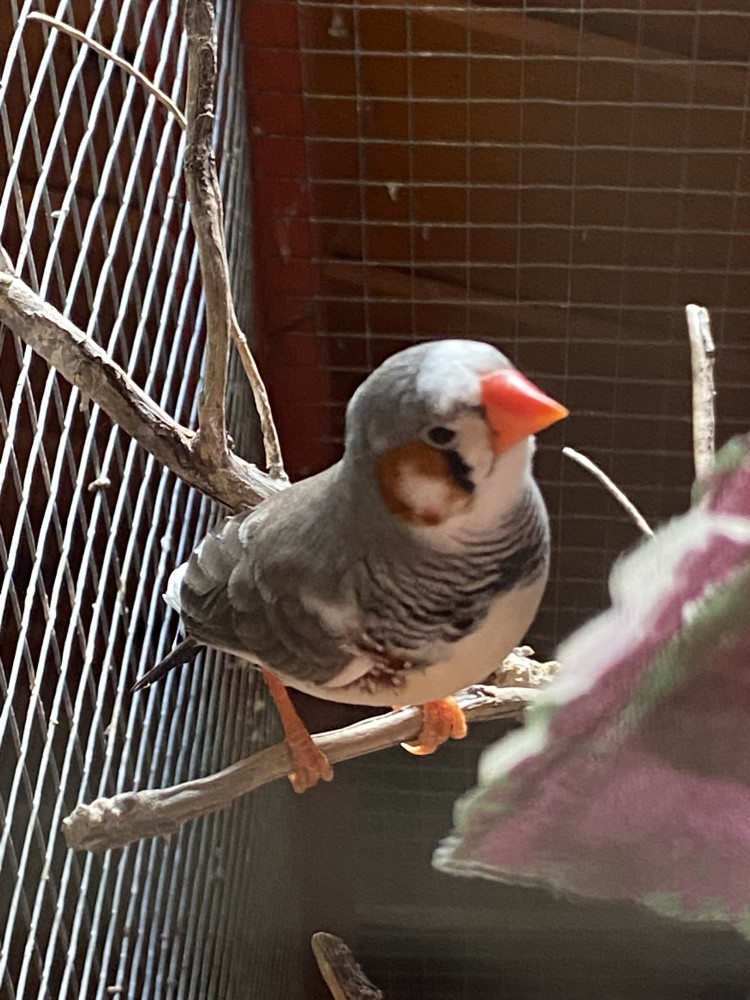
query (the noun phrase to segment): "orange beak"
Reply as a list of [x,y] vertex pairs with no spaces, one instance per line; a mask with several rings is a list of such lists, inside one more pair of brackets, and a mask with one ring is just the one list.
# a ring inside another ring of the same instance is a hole
[[533,435],[567,416],[568,409],[544,393],[515,369],[501,369],[488,374],[481,379],[481,397],[486,413],[486,418],[493,435],[493,450],[497,453],[503,452],[526,437]]

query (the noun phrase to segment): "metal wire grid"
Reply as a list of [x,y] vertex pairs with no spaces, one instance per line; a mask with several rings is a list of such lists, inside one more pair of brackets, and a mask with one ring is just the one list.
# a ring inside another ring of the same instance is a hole
[[746,189],[750,14],[743,4],[506,3],[348,3],[301,0],[299,8],[313,256],[317,270],[316,325],[330,335],[330,409],[333,440],[341,440],[344,402],[366,370],[413,338],[469,333],[497,341],[533,376],[566,399],[575,417],[541,440],[538,469],[553,516],[559,557],[535,637],[546,651],[606,600],[603,583],[615,554],[635,539],[626,520],[578,470],[559,465],[559,444],[565,441],[586,448],[655,521],[685,508],[690,483],[689,366],[682,308],[690,300],[710,307],[719,346],[720,438],[746,428],[750,361],[748,273],[750,268],[750,200]]
[[[558,460],[561,442],[582,447],[615,477],[654,522],[687,506],[691,476],[689,362],[682,311],[688,300],[710,307],[718,344],[719,438],[747,429],[750,374],[747,158],[750,16],[744,2],[552,3],[437,3],[298,0],[303,82],[299,95],[304,107],[316,329],[327,338],[332,441],[340,441],[345,400],[368,368],[414,338],[471,333],[505,345],[526,371],[568,402],[575,414],[559,434],[542,439],[537,466],[551,511],[557,557],[546,604],[533,638],[542,654],[606,600],[604,581],[615,555],[636,539],[631,527],[596,485]],[[475,780],[476,762],[463,759],[469,740],[409,776],[393,754],[355,762],[348,773],[356,788],[351,835],[358,864],[354,896],[360,961],[389,997],[469,997],[520,996],[588,996],[592,980],[624,997],[643,996],[659,980],[658,996],[716,995],[740,980],[748,959],[739,945],[694,935],[689,940],[603,909],[577,918],[556,902],[498,890],[488,901],[484,928],[476,889],[428,883],[430,852],[450,828],[451,801]],[[306,312],[309,289],[286,286],[282,295]],[[280,62],[288,57],[289,36],[280,30],[269,50]],[[290,131],[282,117],[267,136],[282,143]],[[277,255],[294,263],[294,245],[289,241]],[[279,4],[265,4],[269,21]],[[302,240],[298,258],[310,258]]]
[[[255,704],[255,681],[244,671],[223,673],[215,684],[207,679],[215,660],[139,700],[127,695],[133,680],[169,648],[177,627],[160,600],[166,576],[216,517],[212,505],[192,494],[2,329],[1,565],[0,792],[0,924],[2,997],[99,997],[117,988],[129,996],[229,997],[248,974],[223,944],[248,913],[223,895],[254,855],[281,806],[266,795],[262,823],[248,803],[232,815],[197,824],[168,844],[150,842],[100,856],[76,855],[64,848],[59,822],[77,803],[127,787],[155,786],[214,770],[269,735]],[[129,77],[62,38],[54,47],[38,26],[25,22],[32,5],[9,2],[7,59],[0,79],[2,143],[7,176],[0,203],[3,242],[29,281],[105,346],[176,419],[194,425],[204,312],[198,288],[198,268],[180,176],[184,137]],[[232,4],[218,4],[221,76],[216,115],[231,264],[240,314],[248,329],[249,196],[239,35]],[[126,2],[46,5],[49,13],[69,18],[114,50],[122,49],[178,102],[183,103],[186,50],[179,28],[178,4]],[[238,389],[230,401],[230,421],[237,446],[247,454],[255,443],[248,396]],[[283,837],[269,849],[284,852]]]

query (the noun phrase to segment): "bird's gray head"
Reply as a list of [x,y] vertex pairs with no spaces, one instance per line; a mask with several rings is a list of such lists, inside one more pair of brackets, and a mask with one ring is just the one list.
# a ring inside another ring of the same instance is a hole
[[526,379],[503,354],[489,344],[466,340],[443,340],[413,346],[389,358],[358,389],[348,406],[345,466],[354,474],[368,478],[391,513],[407,524],[427,526],[440,524],[476,504],[489,477],[496,478],[499,465],[518,465],[519,448],[528,466],[533,434],[566,415],[567,411]]

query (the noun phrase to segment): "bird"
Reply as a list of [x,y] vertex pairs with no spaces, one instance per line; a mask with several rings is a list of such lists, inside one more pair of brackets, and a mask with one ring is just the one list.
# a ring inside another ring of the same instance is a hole
[[279,710],[294,765],[289,777],[296,792],[333,777],[331,765],[310,737],[289,698],[288,687],[328,700],[374,706],[422,705],[423,729],[411,752],[428,754],[447,739],[465,736],[466,722],[452,694],[484,679],[523,637],[536,614],[547,581],[550,546],[549,519],[532,470],[536,433],[568,415],[568,410],[532,383],[493,345],[475,340],[441,339],[413,345],[389,357],[359,386],[348,403],[343,457],[332,466],[277,493],[253,509],[225,517],[170,576],[164,600],[180,615],[186,638],[138,681],[136,689],[147,687],[209,645],[261,668]]

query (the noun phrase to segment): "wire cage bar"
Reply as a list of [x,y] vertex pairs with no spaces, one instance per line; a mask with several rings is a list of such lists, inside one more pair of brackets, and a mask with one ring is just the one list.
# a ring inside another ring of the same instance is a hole
[[[154,787],[215,770],[271,737],[252,673],[218,669],[217,656],[208,656],[187,678],[168,680],[162,690],[131,697],[134,679],[169,649],[178,627],[160,598],[167,576],[218,516],[213,504],[188,490],[5,329],[1,330],[0,554],[1,580],[0,710],[0,993],[4,997],[229,996],[248,973],[222,945],[244,908],[225,897],[238,869],[253,861],[280,806],[263,794],[233,812],[187,829],[168,843],[152,841],[99,856],[66,851],[59,824],[78,802],[127,788]],[[6,54],[0,82],[1,234],[18,274],[107,350],[165,409],[189,426],[195,425],[204,325],[198,265],[182,178],[184,138],[174,120],[133,79],[85,47],[27,17],[36,4],[7,0],[0,22],[0,50]],[[215,138],[225,204],[230,264],[240,321],[249,332],[252,320],[250,190],[242,52],[236,5],[217,3],[220,73]],[[186,49],[178,2],[43,3],[40,9],[70,22],[144,71],[179,104],[184,104]],[[233,359],[228,418],[237,451],[253,458],[257,443],[253,403]],[[272,921],[256,933],[273,938]],[[284,839],[277,837],[275,850],[283,859]]]

